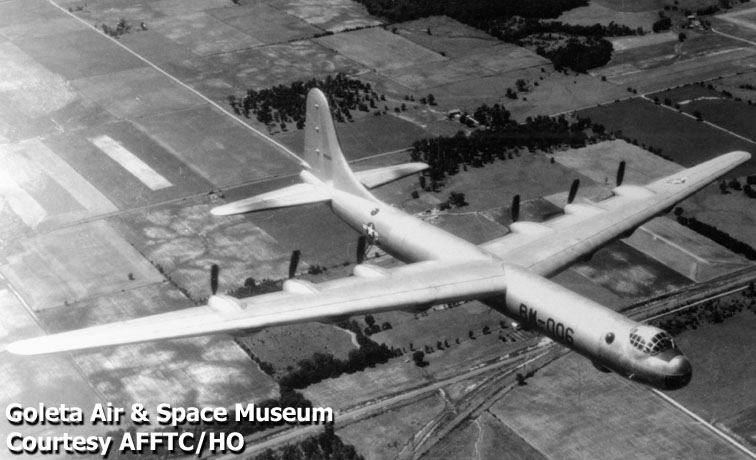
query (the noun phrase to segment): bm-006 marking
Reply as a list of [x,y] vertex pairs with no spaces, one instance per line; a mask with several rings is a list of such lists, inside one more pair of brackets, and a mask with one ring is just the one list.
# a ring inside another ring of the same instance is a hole
[[574,343],[573,335],[574,331],[571,327],[567,327],[561,322],[557,321],[552,318],[543,319],[538,317],[538,312],[534,309],[529,307],[523,303],[520,303],[519,312],[521,317],[525,323],[538,328],[544,331],[549,335],[557,339],[570,345]]

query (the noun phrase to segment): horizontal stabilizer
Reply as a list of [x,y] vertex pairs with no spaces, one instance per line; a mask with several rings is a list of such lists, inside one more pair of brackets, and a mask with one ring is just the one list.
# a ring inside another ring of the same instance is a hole
[[373,188],[388,183],[424,170],[428,168],[428,164],[418,162],[409,163],[372,169],[358,172],[354,172],[357,178],[366,188]]
[[329,201],[331,198],[330,194],[325,189],[317,187],[311,184],[304,183],[289,186],[273,191],[213,208],[211,211],[212,215],[221,216],[230,215],[272,209]]

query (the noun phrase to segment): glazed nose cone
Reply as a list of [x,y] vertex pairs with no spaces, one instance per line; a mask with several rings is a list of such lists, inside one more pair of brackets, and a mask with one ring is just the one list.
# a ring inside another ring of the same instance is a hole
[[668,368],[669,372],[665,377],[664,386],[665,390],[676,390],[684,387],[691,381],[692,375],[692,367],[688,358],[681,354],[670,360]]

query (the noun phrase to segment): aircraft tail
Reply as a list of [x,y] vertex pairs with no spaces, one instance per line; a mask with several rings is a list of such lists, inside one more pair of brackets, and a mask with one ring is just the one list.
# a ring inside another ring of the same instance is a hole
[[427,165],[423,163],[409,163],[372,169],[355,173],[350,168],[341,150],[326,96],[319,89],[315,88],[310,90],[307,99],[305,131],[304,158],[306,165],[301,175],[306,183],[294,185],[213,208],[210,212],[215,215],[229,215],[329,201],[333,198],[333,190],[349,193],[371,201],[378,201],[367,189],[391,182],[400,178],[427,169]]
[[318,179],[333,186],[335,189],[365,198],[375,200],[372,196],[357,178],[350,168],[341,150],[326,96],[318,88],[314,88],[308,93],[305,128],[304,159],[310,168],[310,172]]

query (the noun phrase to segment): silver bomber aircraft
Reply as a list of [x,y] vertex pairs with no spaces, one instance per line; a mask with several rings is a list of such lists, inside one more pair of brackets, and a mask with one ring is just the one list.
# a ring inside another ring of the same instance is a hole
[[437,304],[478,300],[588,358],[599,370],[615,372],[627,378],[665,391],[685,387],[693,376],[690,363],[667,332],[630,319],[547,279],[616,238],[623,236],[645,222],[670,210],[673,206],[751,157],[747,152],[731,152],[643,186],[621,185],[613,189],[613,196],[603,201],[566,205],[563,215],[544,223],[514,222],[507,235],[477,246],[376,199],[367,189],[424,169],[427,165],[416,163],[352,173],[342,153],[325,96],[315,88],[308,94],[302,183],[212,209],[212,213],[219,216],[327,201],[335,213],[373,244],[407,264],[390,270],[364,263],[355,266],[353,276],[317,284],[297,279],[286,280],[281,291],[240,300],[226,295],[213,295],[205,306],[14,342],[6,347],[12,353],[32,355],[240,330],[252,331],[274,326],[308,321],[329,320],[396,309],[421,309]]

